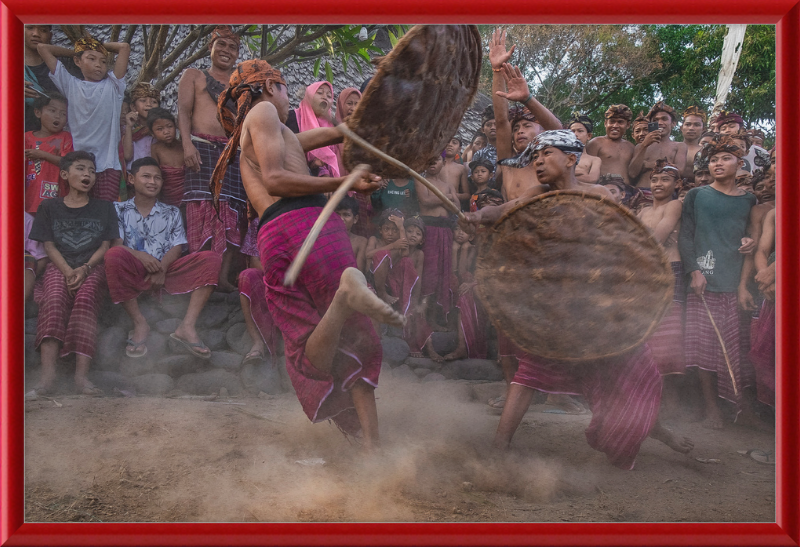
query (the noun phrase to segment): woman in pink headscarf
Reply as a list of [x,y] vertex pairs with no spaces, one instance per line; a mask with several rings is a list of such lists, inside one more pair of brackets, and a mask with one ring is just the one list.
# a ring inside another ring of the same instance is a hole
[[[295,112],[300,133],[319,127],[333,127],[331,108],[333,101],[333,89],[332,84],[326,81],[322,81],[311,84],[307,87],[303,98]],[[310,164],[314,164],[325,170],[330,177],[340,177],[339,164],[335,145],[314,149],[307,154],[307,159]]]

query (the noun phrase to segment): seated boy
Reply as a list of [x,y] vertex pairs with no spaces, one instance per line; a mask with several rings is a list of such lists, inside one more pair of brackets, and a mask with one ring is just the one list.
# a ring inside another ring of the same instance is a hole
[[33,111],[41,126],[40,130],[25,132],[26,175],[25,212],[35,215],[39,205],[44,199],[65,196],[70,190],[65,180],[61,178],[59,165],[62,157],[73,150],[72,135],[64,129],[67,122],[67,103],[65,98],[57,93],[52,93],[49,97],[41,96],[33,102]]
[[359,205],[357,200],[353,197],[349,196],[345,196],[337,207],[335,212],[340,216],[345,224],[359,270],[366,274],[366,250],[368,241],[366,237],[356,235],[353,231],[353,227],[359,222]]
[[[83,38],[75,43],[74,52],[62,47],[42,43],[37,46],[40,55],[50,70],[50,77],[68,101],[68,115],[75,149],[94,153],[97,173],[92,196],[107,201],[117,201],[119,197],[119,186],[122,168],[119,160],[120,122],[119,116],[125,90],[125,78],[131,46],[125,42],[103,44],[92,38]],[[71,75],[56,56],[72,56],[85,79],[81,80]],[[112,72],[107,70],[107,56],[109,51],[118,53]]]
[[147,354],[146,340],[150,329],[138,306],[137,297],[144,291],[151,290],[159,292],[162,288],[171,294],[191,293],[188,309],[184,318],[170,338],[181,345],[192,354],[203,359],[210,359],[210,351],[200,340],[195,328],[197,318],[216,285],[222,258],[211,252],[200,252],[181,257],[186,238],[179,209],[156,200],[163,184],[158,162],[148,156],[132,162],[130,180],[135,192],[134,197],[124,202],[115,204],[119,220],[114,246],[106,254],[106,267],[109,273],[109,291],[114,303],[120,303],[133,321],[134,327],[127,342],[126,355],[137,358]]
[[149,111],[159,106],[160,100],[160,93],[155,87],[146,82],[140,82],[130,91],[131,107],[130,111],[126,116],[123,138],[121,143],[127,170],[130,170],[132,162],[138,159],[151,156],[151,146],[154,141],[147,123],[147,118]]
[[176,137],[176,122],[174,117],[168,110],[161,108],[153,108],[147,114],[147,126],[153,136],[153,140],[149,154],[158,162],[161,169],[163,180],[161,199],[165,204],[181,207],[184,190],[185,169],[183,147],[181,139]]
[[96,181],[94,156],[86,151],[72,151],[61,159],[61,174],[71,188],[65,197],[44,200],[40,205],[29,236],[33,240],[42,242],[50,262],[44,272],[43,289],[36,299],[39,309],[37,332],[35,344],[41,353],[42,373],[32,395],[51,392],[54,386],[57,358],[76,353],[75,385],[79,394],[94,395],[103,394],[86,378],[95,349],[97,330],[97,312],[106,287],[106,275],[102,261],[113,240],[118,237],[118,225],[116,211],[111,203],[88,197]]

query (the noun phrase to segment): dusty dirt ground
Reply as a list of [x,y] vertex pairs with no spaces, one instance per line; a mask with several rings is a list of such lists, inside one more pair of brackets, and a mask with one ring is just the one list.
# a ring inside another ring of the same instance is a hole
[[[695,440],[695,450],[687,457],[650,438],[643,443],[634,471],[619,471],[587,445],[583,432],[591,416],[547,413],[544,405],[532,406],[515,437],[512,451],[504,457],[493,457],[488,448],[500,415],[485,404],[488,397],[500,393],[503,385],[458,381],[406,384],[386,374],[377,390],[383,447],[381,455],[366,457],[330,423],[310,424],[293,394],[232,399],[88,398],[67,395],[25,402],[25,521],[30,522],[240,522],[385,521],[432,522],[636,522],[663,521],[774,522],[775,468],[736,453],[748,449],[774,450],[774,435],[728,425],[724,431],[711,431],[691,422],[666,423],[674,430]],[[697,458],[720,460],[716,463],[701,463]]]

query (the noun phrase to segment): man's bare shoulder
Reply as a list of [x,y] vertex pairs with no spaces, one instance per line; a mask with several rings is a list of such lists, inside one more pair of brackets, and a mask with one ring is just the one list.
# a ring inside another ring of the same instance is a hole
[[255,105],[248,113],[245,118],[243,126],[243,131],[247,128],[260,127],[262,128],[267,126],[280,128],[281,123],[278,117],[277,110],[273,104],[267,101],[263,101]]
[[366,237],[350,233],[350,237],[351,241],[357,248],[366,247],[368,241]]
[[183,73],[179,81],[179,85],[184,82],[189,83],[193,83],[199,78],[204,78],[203,73],[199,69],[195,68],[187,68]]

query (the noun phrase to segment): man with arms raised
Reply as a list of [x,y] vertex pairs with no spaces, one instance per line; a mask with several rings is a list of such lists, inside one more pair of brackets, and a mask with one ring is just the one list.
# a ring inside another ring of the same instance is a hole
[[623,104],[616,104],[609,107],[604,116],[604,124],[606,135],[593,138],[586,146],[586,153],[601,158],[600,176],[611,173],[621,175],[626,184],[631,184],[628,174],[628,167],[634,152],[634,145],[624,138],[631,123],[632,115],[630,108]]
[[185,71],[180,80],[178,88],[178,122],[184,153],[184,161],[186,169],[183,200],[186,209],[187,237],[190,252],[198,252],[211,239],[211,250],[223,257],[218,286],[219,290],[229,292],[235,289],[228,279],[233,252],[232,246],[239,247],[244,239],[240,229],[242,215],[246,214],[246,197],[239,174],[238,161],[226,173],[222,188],[223,201],[218,216],[212,206],[208,186],[212,171],[227,141],[224,131],[217,118],[217,98],[226,87],[238,57],[240,38],[227,26],[219,26],[213,32],[208,46],[210,50],[211,68],[202,70],[190,68]]
[[665,159],[683,172],[687,157],[685,144],[673,141],[671,137],[677,118],[675,111],[662,101],[658,101],[648,112],[647,117],[650,122],[658,122],[659,130],[648,132],[641,144],[636,145],[628,170],[628,174],[632,185],[641,189],[646,202],[652,203],[653,199],[650,189],[650,175],[655,165],[656,160]]
[[[325,204],[323,193],[336,191],[345,178],[311,177],[305,153],[316,148],[341,142],[343,136],[334,128],[317,128],[296,135],[284,125],[290,110],[286,84],[279,72],[262,59],[242,62],[231,77],[229,87],[219,102],[220,118],[230,139],[212,176],[213,194],[218,197],[224,173],[240,145],[242,178],[251,205],[261,217],[258,241],[260,259],[263,266],[267,308],[284,336],[288,373],[304,411],[313,422],[332,419],[343,432],[356,436],[361,430],[365,448],[370,449],[378,445],[378,425],[374,389],[377,385],[382,355],[380,340],[369,319],[401,326],[404,318],[368,289],[364,275],[358,270],[344,222],[338,215],[332,215],[325,225],[294,286],[284,287],[284,275]],[[364,174],[352,189],[365,194],[379,188],[378,177]],[[235,115],[224,106],[228,98],[236,103]]]
[[694,171],[693,167],[695,157],[702,147],[699,141],[705,130],[707,119],[707,114],[696,106],[691,106],[683,112],[683,122],[680,130],[683,136],[683,141],[687,148],[686,155],[686,163],[682,176],[690,182],[694,182]]
[[[605,453],[612,464],[623,469],[632,469],[640,446],[647,436],[651,436],[680,452],[689,452],[694,446],[688,439],[679,439],[661,426],[657,419],[662,383],[649,348],[644,344],[622,356],[579,367],[556,362],[530,355],[518,350],[519,367],[510,386],[493,445],[499,449],[507,448],[532,400],[534,390],[554,393],[584,395],[592,411],[592,420],[585,434],[590,446]],[[470,224],[492,224],[506,212],[528,199],[549,190],[579,190],[600,195],[612,201],[611,193],[603,186],[581,183],[575,178],[575,169],[583,149],[582,144],[569,129],[542,132],[521,155],[520,164],[533,163],[540,184],[529,189],[518,199],[497,207],[488,207],[466,215]]]

